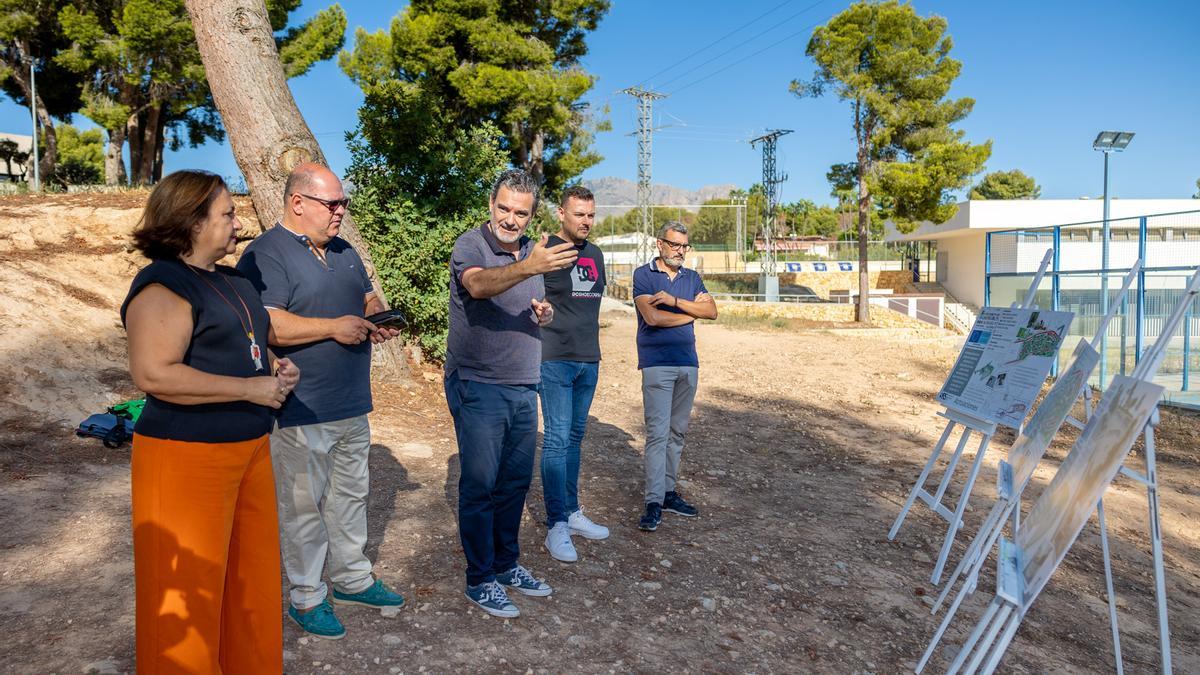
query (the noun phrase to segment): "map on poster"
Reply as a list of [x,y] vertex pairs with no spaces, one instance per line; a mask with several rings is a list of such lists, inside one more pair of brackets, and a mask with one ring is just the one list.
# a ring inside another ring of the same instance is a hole
[[981,311],[951,372],[938,395],[938,400],[946,407],[966,413],[977,418],[1017,429],[1028,413],[1048,374],[1073,318],[1073,313],[1069,312],[1016,308],[985,307]]

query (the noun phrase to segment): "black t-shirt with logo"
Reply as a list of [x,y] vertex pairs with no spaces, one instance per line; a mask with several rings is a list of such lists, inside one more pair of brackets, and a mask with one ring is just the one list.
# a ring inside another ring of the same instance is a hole
[[[578,257],[573,267],[545,274],[546,299],[554,306],[555,315],[550,325],[542,329],[542,361],[563,360],[585,362],[598,362],[601,357],[599,342],[599,314],[601,301],[607,281],[602,250],[586,240],[582,245],[577,245]],[[548,247],[566,242],[557,236],[549,236]]]

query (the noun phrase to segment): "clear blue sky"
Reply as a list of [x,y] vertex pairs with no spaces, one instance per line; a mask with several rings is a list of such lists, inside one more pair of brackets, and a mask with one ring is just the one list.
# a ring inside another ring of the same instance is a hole
[[[995,141],[988,171],[1019,168],[1036,177],[1046,198],[1073,198],[1101,193],[1102,163],[1090,142],[1101,129],[1131,130],[1137,134],[1128,151],[1113,158],[1112,194],[1126,198],[1189,198],[1200,175],[1200,54],[1195,32],[1200,23],[1200,4],[1191,0],[1153,0],[1137,3],[1108,0],[973,2],[966,0],[914,0],[918,13],[946,16],[963,71],[951,94],[975,98],[975,110],[960,126],[972,141]],[[830,164],[854,157],[848,106],[832,98],[799,100],[788,92],[790,80],[810,78],[814,67],[803,53],[810,32],[846,6],[845,0],[753,0],[737,3],[712,0],[613,0],[613,9],[591,37],[584,66],[599,79],[589,99],[595,110],[610,105],[613,132],[599,135],[596,146],[605,159],[584,177],[615,176],[636,180],[635,114],[632,98],[614,92],[637,83],[671,94],[655,107],[655,125],[667,127],[654,136],[653,180],[690,189],[717,183],[751,184],[761,178],[761,154],[745,142],[770,127],[796,130],[779,143],[779,167],[791,177],[781,190],[785,202],[804,197],[830,202],[825,174]],[[350,161],[342,136],[355,125],[361,94],[331,61],[290,82],[298,103],[336,171]],[[168,153],[166,170],[203,166],[230,176],[238,173],[227,143]],[[349,19],[347,49],[355,28],[384,29],[405,3],[341,0]],[[7,101],[0,102],[0,131],[28,133],[28,111]],[[307,0],[295,16],[300,19],[329,4],[330,0]],[[762,18],[706,50],[706,45],[766,13]]]

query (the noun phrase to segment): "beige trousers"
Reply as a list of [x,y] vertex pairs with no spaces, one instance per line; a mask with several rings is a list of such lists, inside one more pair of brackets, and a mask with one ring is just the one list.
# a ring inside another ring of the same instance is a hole
[[369,483],[368,461],[370,442],[370,432],[367,415],[332,422],[275,429],[271,436],[271,455],[276,483],[283,564],[289,581],[290,603],[299,610],[311,609],[325,600],[328,590],[321,576],[328,557],[328,578],[340,593],[358,593],[373,585],[372,565],[364,553],[367,537],[367,499]]

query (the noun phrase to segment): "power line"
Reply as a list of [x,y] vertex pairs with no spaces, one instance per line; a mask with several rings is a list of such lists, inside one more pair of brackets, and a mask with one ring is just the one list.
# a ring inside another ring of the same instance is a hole
[[771,49],[806,32],[810,31],[819,25],[819,22],[810,25],[801,30],[784,37],[784,38],[731,63],[724,67],[712,72],[670,92],[672,95],[684,90],[713,77],[745,61]]
[[713,57],[683,72],[660,84],[662,88],[707,65],[776,30],[792,20],[826,2],[828,0],[819,0],[812,4],[770,27],[741,42]]
[[721,37],[705,45],[677,61],[648,77],[639,84],[640,86],[645,84],[654,78],[668,71],[721,42],[784,6],[789,4],[795,0],[786,0],[761,14],[750,21],[727,33]]

